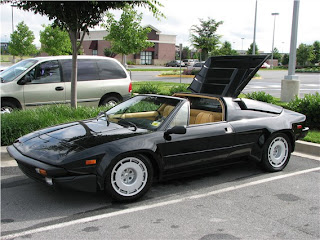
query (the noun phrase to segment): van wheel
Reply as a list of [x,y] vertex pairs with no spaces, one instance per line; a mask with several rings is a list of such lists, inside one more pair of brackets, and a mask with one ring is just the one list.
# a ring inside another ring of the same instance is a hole
[[113,96],[109,96],[104,99],[102,101],[100,105],[101,106],[108,106],[113,107],[117,105],[120,101],[117,97]]
[[10,113],[15,109],[17,109],[17,107],[14,103],[7,101],[2,101],[1,104],[1,113]]

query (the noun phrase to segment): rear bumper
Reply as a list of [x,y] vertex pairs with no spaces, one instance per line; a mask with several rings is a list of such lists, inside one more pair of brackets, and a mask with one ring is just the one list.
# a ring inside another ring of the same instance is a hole
[[[96,175],[92,174],[78,175],[74,175],[63,168],[50,165],[22,155],[13,145],[6,148],[11,157],[13,157],[17,162],[19,167],[24,174],[30,178],[34,180],[39,182],[44,183],[52,187],[60,187],[89,192],[96,192],[97,188],[97,179]],[[44,176],[36,172],[36,168],[43,169],[47,171],[47,176]]]
[[308,127],[304,127],[301,131],[302,132],[298,132],[296,135],[296,140],[301,139],[307,136],[309,129]]

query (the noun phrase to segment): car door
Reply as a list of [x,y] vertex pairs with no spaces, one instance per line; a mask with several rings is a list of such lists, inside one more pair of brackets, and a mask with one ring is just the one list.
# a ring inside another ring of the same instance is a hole
[[61,79],[60,68],[59,64],[57,60],[51,60],[40,63],[32,69],[25,75],[25,79],[28,79],[23,86],[24,98],[25,105],[26,107],[42,105],[55,104],[65,104],[65,85]]
[[[234,138],[234,133],[230,124],[224,121],[216,122],[191,125],[187,126],[187,130],[185,134],[171,134],[169,138],[162,144],[161,148],[164,164],[164,170],[169,172],[172,168],[175,171],[180,168],[195,168],[196,165],[200,167],[209,163],[216,163],[220,161],[224,161],[228,156],[232,150]],[[178,117],[183,120],[183,114],[185,119],[189,119],[189,113],[182,108],[181,108],[172,122],[169,128],[174,126],[181,125],[181,121],[174,121]]]

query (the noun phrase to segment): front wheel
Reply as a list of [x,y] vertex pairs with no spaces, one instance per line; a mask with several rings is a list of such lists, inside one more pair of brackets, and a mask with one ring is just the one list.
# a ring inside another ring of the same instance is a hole
[[139,198],[145,194],[152,185],[153,173],[153,169],[149,159],[141,155],[136,156],[126,157],[118,161],[114,161],[108,169],[106,178],[105,183],[106,192],[114,199],[121,202],[126,202],[133,201]]
[[265,144],[263,152],[263,155],[261,163],[263,168],[268,171],[273,172],[279,171],[283,170],[288,163],[291,155],[291,150],[292,148],[291,143],[287,135],[286,135],[282,133],[277,133],[269,138]]

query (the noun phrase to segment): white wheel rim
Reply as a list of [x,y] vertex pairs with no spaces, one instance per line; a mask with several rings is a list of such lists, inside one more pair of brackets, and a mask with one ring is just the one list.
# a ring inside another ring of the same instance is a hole
[[109,101],[104,105],[107,106],[113,107],[117,105],[117,102],[113,100]]
[[274,139],[273,140],[270,144],[268,150],[268,159],[270,164],[274,167],[280,167],[286,162],[288,155],[288,144],[286,140],[282,137],[278,137]]
[[1,113],[11,113],[13,110],[13,108],[6,106],[5,107],[1,107]]
[[116,164],[112,170],[111,177],[111,183],[114,190],[119,194],[123,196],[133,196],[137,194],[143,190],[147,182],[148,176],[147,169],[145,165],[140,159],[132,157],[128,157],[123,159]]

